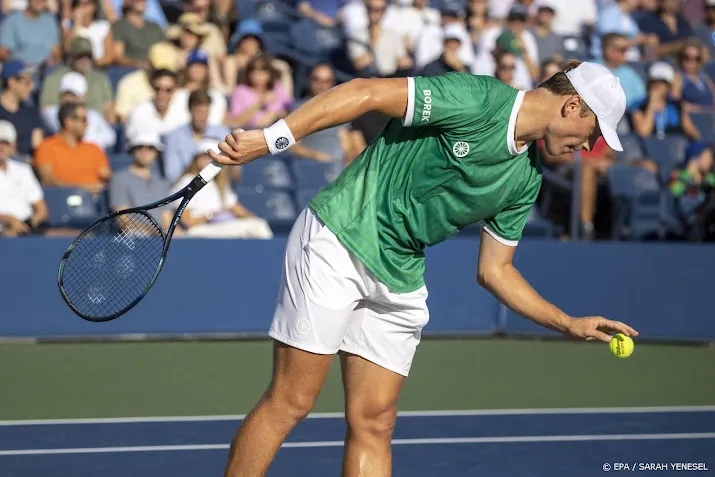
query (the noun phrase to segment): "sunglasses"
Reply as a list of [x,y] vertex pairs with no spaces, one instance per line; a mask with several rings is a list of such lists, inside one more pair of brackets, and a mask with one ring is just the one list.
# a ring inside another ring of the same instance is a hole
[[154,89],[157,93],[158,92],[170,93],[174,91],[174,88],[172,87],[161,87],[155,86]]
[[88,119],[87,116],[73,116],[72,119],[83,123],[87,123]]
[[683,57],[683,61],[692,61],[700,63],[702,61],[702,57],[699,55],[687,55]]

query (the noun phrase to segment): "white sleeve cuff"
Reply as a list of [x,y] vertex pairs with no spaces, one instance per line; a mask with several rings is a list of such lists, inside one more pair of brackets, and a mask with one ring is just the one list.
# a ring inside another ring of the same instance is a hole
[[406,127],[412,126],[414,115],[415,93],[415,82],[413,77],[407,77],[408,84],[407,103],[407,107],[405,115],[402,121],[402,125]]
[[500,236],[495,232],[487,225],[484,225],[484,230],[497,241],[507,246],[514,247],[518,245],[519,241],[511,240],[506,239]]

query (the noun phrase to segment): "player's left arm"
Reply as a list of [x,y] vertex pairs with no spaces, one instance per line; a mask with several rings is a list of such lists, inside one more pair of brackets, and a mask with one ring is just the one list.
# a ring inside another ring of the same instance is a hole
[[479,284],[491,293],[512,311],[540,325],[574,338],[587,340],[598,339],[608,343],[611,339],[611,333],[622,333],[628,336],[637,336],[638,332],[626,324],[601,317],[573,318],[540,296],[514,266],[513,261],[516,246],[502,243],[485,230],[481,234],[477,280]]

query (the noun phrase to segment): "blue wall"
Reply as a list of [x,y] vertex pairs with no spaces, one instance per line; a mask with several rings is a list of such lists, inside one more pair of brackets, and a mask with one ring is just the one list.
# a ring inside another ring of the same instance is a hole
[[[130,334],[134,333],[167,335],[213,333],[243,333],[264,336],[273,313],[284,244],[283,238],[270,241],[175,240],[160,278],[147,297],[125,316],[108,323],[89,323],[77,317],[66,307],[57,290],[56,277],[59,260],[70,241],[65,239],[0,239],[0,256],[3,272],[0,276],[0,337],[55,337]],[[572,315],[602,315],[632,324],[646,338],[715,340],[715,321],[712,310],[715,287],[715,247],[706,245],[606,243],[562,243],[547,241],[523,241],[516,253],[517,267],[539,292]],[[508,311],[475,283],[479,242],[475,239],[457,237],[429,250],[427,256],[427,279],[431,320],[424,333],[463,332],[489,334],[499,331],[515,334],[551,334]]]

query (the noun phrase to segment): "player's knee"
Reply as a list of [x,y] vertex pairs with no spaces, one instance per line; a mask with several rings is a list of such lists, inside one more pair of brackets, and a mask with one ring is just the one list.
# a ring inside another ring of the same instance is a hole
[[397,411],[396,405],[392,400],[388,401],[377,400],[373,399],[351,406],[349,405],[346,413],[347,423],[352,433],[366,434],[376,437],[390,439],[395,426]]
[[303,420],[309,414],[313,407],[317,394],[307,389],[283,389],[271,387],[266,394],[266,399],[271,406],[278,412],[283,414],[288,418],[292,420],[299,421]]

